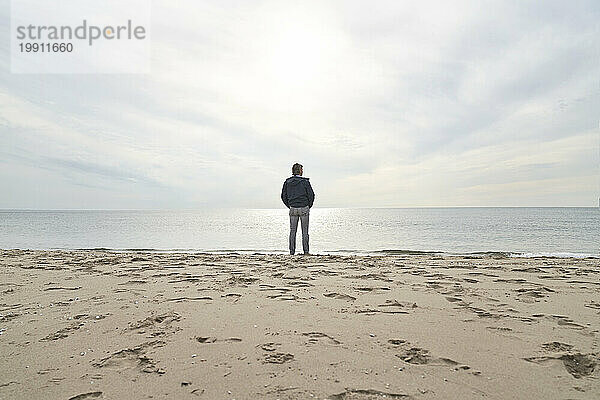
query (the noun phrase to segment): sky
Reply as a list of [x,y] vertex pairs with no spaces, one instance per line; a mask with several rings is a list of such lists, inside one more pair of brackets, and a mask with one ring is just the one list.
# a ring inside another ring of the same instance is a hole
[[315,207],[577,206],[597,206],[600,193],[600,3],[596,1],[306,1],[152,1],[150,74],[10,74],[9,0],[0,1],[0,209],[187,209],[217,207],[282,208],[279,191],[294,162],[302,163],[316,194]]

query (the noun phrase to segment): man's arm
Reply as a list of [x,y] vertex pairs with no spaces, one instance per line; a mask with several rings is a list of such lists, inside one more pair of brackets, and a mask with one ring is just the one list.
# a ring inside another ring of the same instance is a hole
[[311,182],[307,180],[306,183],[307,183],[307,187],[306,188],[309,201],[309,207],[311,208],[313,205],[315,197],[315,195],[310,183]]
[[283,185],[281,195],[281,199],[288,209],[289,207],[289,201],[287,195],[287,186],[286,188],[287,180]]

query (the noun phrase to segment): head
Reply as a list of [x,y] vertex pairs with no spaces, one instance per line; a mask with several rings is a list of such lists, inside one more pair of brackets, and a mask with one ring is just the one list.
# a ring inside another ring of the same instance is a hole
[[295,163],[292,167],[292,174],[302,176],[303,172],[303,167],[301,164],[297,163]]

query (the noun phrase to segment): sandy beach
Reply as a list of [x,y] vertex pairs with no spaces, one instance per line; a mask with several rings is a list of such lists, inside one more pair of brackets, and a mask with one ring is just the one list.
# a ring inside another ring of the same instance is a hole
[[598,259],[514,258],[499,254],[448,256],[433,254],[387,254],[380,256],[295,256],[255,254],[199,254],[91,251],[34,251],[0,250],[0,398],[5,399],[365,399],[600,399],[600,268]]

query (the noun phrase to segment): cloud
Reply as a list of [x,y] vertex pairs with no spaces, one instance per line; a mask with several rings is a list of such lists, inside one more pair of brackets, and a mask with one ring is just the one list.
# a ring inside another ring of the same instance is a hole
[[[600,8],[596,2],[452,2],[408,2],[382,1],[367,5],[359,1],[317,2],[266,1],[238,2],[153,2],[152,73],[145,75],[10,75],[7,43],[0,45],[0,151],[6,186],[13,190],[0,198],[0,208],[31,204],[42,207],[134,208],[227,206],[238,207],[279,207],[279,189],[293,162],[302,162],[317,191],[319,206],[596,205],[598,189],[597,111],[600,106],[598,41]],[[37,176],[55,182],[40,199],[33,200]],[[0,32],[8,34],[8,7],[2,7]],[[30,176],[20,182],[8,176]]]

